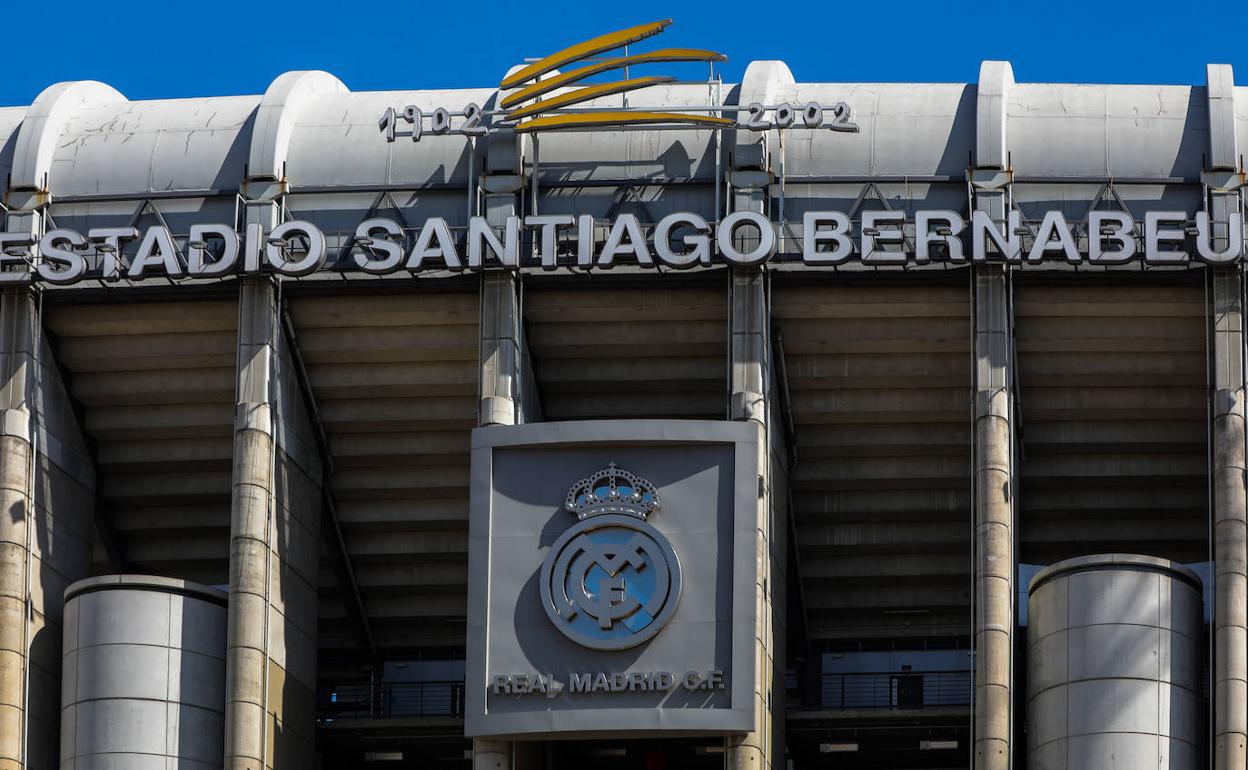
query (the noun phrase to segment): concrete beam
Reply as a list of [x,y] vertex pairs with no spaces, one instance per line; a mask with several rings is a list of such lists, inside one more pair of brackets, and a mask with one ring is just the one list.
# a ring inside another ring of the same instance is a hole
[[964,483],[961,488],[935,488],[897,489],[888,484],[890,494],[880,495],[878,489],[870,488],[828,491],[809,490],[795,491],[795,499],[803,520],[818,521],[821,516],[835,516],[841,518],[870,518],[880,520],[901,520],[918,521],[939,518],[945,519],[964,516],[970,505],[970,491]]
[[965,577],[969,572],[969,565],[965,553],[954,553],[944,554],[931,552],[917,555],[882,555],[848,554],[832,559],[808,559],[804,564],[804,577],[808,585],[818,585],[832,587],[843,581],[885,579],[893,579]]
[[898,522],[878,521],[873,518],[865,521],[818,525],[798,525],[797,532],[799,543],[805,551],[817,553],[823,551],[832,552],[836,549],[847,549],[852,552],[868,552],[870,548],[880,552],[895,553],[907,546],[922,548],[928,553],[935,549],[964,548],[967,539],[965,521],[954,520],[942,521],[918,521]]
[[[810,610],[879,610],[939,607],[948,608],[963,608],[971,601],[966,580],[938,580],[926,575],[924,581],[908,580],[899,584],[887,585],[877,580],[870,586],[860,584],[844,585],[835,589],[808,588],[807,593]],[[869,571],[863,574],[863,578],[872,576]]]
[[967,634],[968,622],[966,606],[954,609],[944,608],[916,609],[909,611],[873,611],[858,609],[847,611],[811,610],[811,634],[813,639],[861,640],[874,638],[891,640],[913,638],[963,638]]

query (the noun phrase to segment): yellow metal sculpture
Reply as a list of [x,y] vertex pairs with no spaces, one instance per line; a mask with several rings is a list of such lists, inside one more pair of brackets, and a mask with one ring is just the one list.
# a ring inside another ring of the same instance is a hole
[[506,116],[508,120],[517,120],[550,110],[564,107],[601,97],[630,91],[650,86],[675,81],[674,77],[658,76],[649,76],[588,86],[580,88],[510,111]]
[[725,56],[716,52],[697,49],[661,49],[646,53],[605,59],[565,73],[557,73],[544,79],[540,78],[556,69],[658,34],[672,23],[670,19],[636,26],[602,35],[564,49],[526,66],[505,78],[500,84],[500,89],[518,89],[500,99],[499,106],[510,111],[504,116],[507,121],[523,120],[514,126],[517,132],[655,124],[669,124],[713,128],[728,128],[737,125],[734,119],[676,112],[637,111],[622,109],[548,113],[604,96],[627,93],[659,84],[673,82],[675,78],[663,76],[640,77],[578,87],[545,99],[537,98],[603,72],[649,63],[693,61],[714,62],[727,60]]
[[510,88],[538,77],[559,67],[594,55],[630,44],[655,35],[671,24],[671,18],[661,21],[649,23],[602,35],[564,49],[527,66],[504,79],[500,84],[500,88]]
[[666,48],[634,55],[603,60],[587,66],[542,79],[533,84],[503,96],[500,102],[501,107],[508,108],[543,95],[558,88],[569,86],[586,78],[604,72],[636,65],[664,62],[722,62],[727,60],[726,56],[717,52],[699,49]]

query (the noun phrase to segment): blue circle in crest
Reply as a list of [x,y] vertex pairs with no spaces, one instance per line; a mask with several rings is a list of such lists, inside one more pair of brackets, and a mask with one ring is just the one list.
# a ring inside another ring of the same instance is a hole
[[674,614],[681,592],[680,564],[669,542],[653,527],[631,515],[607,514],[589,517],[566,531],[551,548],[542,564],[541,589],[544,608],[553,624],[565,635],[582,646],[603,650],[619,650],[638,645],[656,635]]

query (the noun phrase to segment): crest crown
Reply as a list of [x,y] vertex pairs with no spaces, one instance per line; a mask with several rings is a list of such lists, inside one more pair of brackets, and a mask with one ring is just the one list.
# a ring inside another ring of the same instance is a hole
[[657,490],[651,482],[619,467],[612,461],[607,467],[576,482],[569,490],[564,507],[580,520],[603,514],[625,514],[644,520],[661,507]]

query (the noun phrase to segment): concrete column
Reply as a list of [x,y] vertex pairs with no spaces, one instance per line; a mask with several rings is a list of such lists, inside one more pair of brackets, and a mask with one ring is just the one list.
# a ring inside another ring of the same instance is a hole
[[731,352],[730,415],[733,420],[752,421],[759,425],[768,444],[759,454],[758,474],[763,483],[758,512],[758,579],[756,585],[756,639],[755,726],[749,733],[728,737],[726,767],[732,770],[766,770],[784,765],[783,607],[784,561],[786,554],[784,511],[776,502],[785,498],[781,485],[787,483],[780,458],[784,455],[782,435],[769,430],[768,384],[771,379],[767,316],[766,277],[762,270],[737,270],[732,274],[731,313]]
[[[755,727],[749,734],[729,737],[725,766],[734,770],[767,770],[784,765],[783,624],[787,526],[785,510],[776,502],[785,500],[783,433],[770,415],[769,396],[772,384],[766,273],[756,269],[736,269],[731,275],[729,415],[732,420],[751,420],[760,426],[766,443],[758,458],[762,493],[759,503],[756,639]],[[778,137],[742,128],[734,131],[726,179],[734,192],[729,210],[768,213],[769,188],[774,179],[769,148],[778,142]],[[775,104],[793,96],[796,82],[787,65],[778,61],[756,61],[747,66],[738,94],[738,103]]]
[[227,627],[227,681],[225,731],[225,766],[231,770],[257,770],[267,765],[266,737],[267,671],[268,667],[269,551],[271,540],[274,466],[270,379],[277,306],[266,279],[246,279],[240,294],[239,358],[231,513],[230,581]]
[[1213,492],[1215,600],[1214,766],[1216,770],[1241,770],[1248,758],[1245,749],[1248,727],[1245,711],[1248,700],[1248,579],[1248,552],[1246,548],[1245,430],[1243,348],[1242,270],[1239,266],[1214,270],[1214,355],[1215,381],[1213,412],[1213,445],[1212,472]]
[[[96,474],[42,330],[36,290],[16,285],[0,293],[0,508],[0,668],[0,769],[55,767],[58,763],[60,716],[60,655],[64,589],[71,583],[90,575],[95,478]],[[8,231],[42,232],[41,211],[11,212],[7,218]]]
[[[1248,762],[1248,549],[1246,545],[1245,419],[1244,322],[1244,277],[1241,263],[1213,269],[1213,410],[1212,463],[1215,602],[1214,633],[1214,770],[1242,770]],[[1210,205],[1215,249],[1225,248],[1225,236],[1216,223],[1225,223],[1231,211],[1241,211],[1239,165],[1236,141],[1233,74],[1229,65],[1209,65],[1207,72],[1210,146],[1204,180],[1211,190]]]
[[976,770],[1008,770],[1011,752],[1012,670],[1015,556],[1013,546],[1013,501],[1010,370],[1011,366],[1005,266],[985,265],[975,267],[975,348],[976,368],[975,391],[975,612],[975,728],[974,765]]
[[[517,385],[521,377],[519,362],[521,349],[517,332],[519,324],[516,296],[518,277],[506,272],[490,272],[483,276],[481,319],[480,425],[514,425],[524,420],[515,398]],[[473,737],[473,770],[513,770],[514,742]]]
[[230,585],[227,627],[227,679],[225,729],[225,770],[314,767],[314,702],[316,667],[316,579],[318,570],[321,468],[289,363],[281,330],[276,284],[269,278],[247,278],[241,284],[230,555]]
[[[0,769],[56,767],[59,748],[60,636],[63,590],[73,581],[89,576],[95,472],[55,365],[41,334],[36,294],[26,287],[7,283],[0,301],[0,502],[5,514],[0,520]],[[58,83],[42,91],[25,113],[15,140],[5,195],[6,213],[0,224],[6,232],[30,234],[33,244],[45,232],[52,150],[60,140],[65,123],[75,110],[93,104],[126,100],[112,87],[92,81]],[[37,245],[28,252],[37,260]]]
[[[1010,422],[1012,411],[1012,366],[1008,295],[1008,266],[997,263],[974,266],[974,354],[975,484],[974,647],[975,651],[974,770],[1007,770],[1012,766],[1013,652],[1016,557],[1014,550],[1014,520],[1013,449]],[[1007,190],[1012,178],[1007,137],[1007,96],[1015,81],[1009,62],[987,60],[981,64],[977,94],[975,167],[969,173],[975,209],[988,213],[994,221],[1003,222],[1007,215]]]
[[0,518],[0,676],[0,768],[55,767],[58,761],[60,716],[60,665],[56,662],[61,644],[63,590],[72,582],[89,575],[95,475],[48,351],[39,333],[40,320],[33,291],[15,287],[0,295],[0,505],[5,513]]
[[[521,377],[517,292],[518,276],[505,272],[488,272],[483,277],[481,317],[480,426],[512,425],[525,421],[515,398]],[[473,770],[513,770],[514,747],[513,742],[473,738]]]
[[[256,275],[241,282],[232,505],[225,731],[225,770],[314,767],[317,596],[322,476],[317,445],[283,338],[276,283]],[[246,200],[246,226],[260,225],[266,233],[282,221],[282,197],[287,189],[286,166],[293,126],[320,95],[348,92],[335,76],[319,71],[297,71],[281,74],[267,88],[256,111],[242,192]]]
[[510,425],[534,420],[535,400],[531,389],[523,386],[531,379],[526,376],[527,355],[522,337],[519,301],[519,276],[505,271],[489,271],[482,276],[481,319],[480,425]]
[[513,759],[514,744],[509,741],[502,741],[485,738],[473,738],[473,770],[511,770]]
[[30,511],[34,508],[34,483],[31,460],[32,450],[31,437],[37,431],[28,397],[33,390],[33,326],[35,317],[32,293],[26,289],[8,289],[0,300],[0,323],[2,327],[5,401],[0,436],[0,494],[5,515],[0,516],[0,558],[4,566],[0,573],[0,769],[22,768],[25,757],[26,675],[29,647],[27,602],[30,597],[27,582],[30,541],[27,525]]
[[731,375],[730,414],[732,420],[753,420],[762,425],[767,424],[766,381],[768,375],[767,304],[765,288],[765,275],[759,270],[737,270],[732,273],[731,308]]
[[[519,274],[498,270],[485,272],[482,277],[480,340],[480,426],[512,425],[541,419],[526,347],[523,340],[520,301],[520,279]],[[524,140],[510,131],[492,133],[485,141],[482,176],[479,181],[484,193],[484,215],[492,227],[501,228],[509,217],[520,213],[520,197],[525,191]],[[475,737],[473,743],[473,770],[513,770],[517,765],[515,743]],[[470,215],[479,214],[475,200]]]
[[[524,343],[520,301],[520,278],[518,274],[500,269],[484,272],[481,299],[481,362],[480,425],[509,425],[541,419],[527,351]],[[484,215],[490,226],[500,232],[510,217],[519,216],[524,209],[522,198],[527,188],[526,145],[524,138],[509,130],[500,130],[489,135],[483,142],[482,174],[478,181],[483,194],[473,199],[469,215]]]

